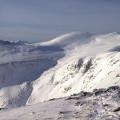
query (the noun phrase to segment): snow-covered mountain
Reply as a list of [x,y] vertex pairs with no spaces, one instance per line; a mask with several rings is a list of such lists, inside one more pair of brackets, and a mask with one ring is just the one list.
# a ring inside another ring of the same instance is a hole
[[120,51],[119,53],[120,45],[120,33],[113,33],[98,35],[87,33],[72,32],[74,33],[69,33],[44,43],[31,43],[23,42],[17,41],[19,42],[0,41],[0,107],[13,107],[27,105],[31,105],[40,102],[46,101],[50,99],[63,97],[72,95],[81,91],[88,91],[90,92],[97,88],[107,88],[110,86],[120,85]]

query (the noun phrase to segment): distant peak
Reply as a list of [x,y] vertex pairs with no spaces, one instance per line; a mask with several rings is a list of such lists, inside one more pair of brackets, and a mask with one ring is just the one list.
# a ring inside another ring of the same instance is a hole
[[7,45],[12,43],[9,41],[4,40],[0,40],[0,44],[3,45]]
[[16,41],[10,41],[4,40],[0,40],[0,45],[23,45],[28,42],[25,41],[18,40]]
[[23,45],[28,42],[20,40],[19,40],[11,42],[14,44],[21,45]]

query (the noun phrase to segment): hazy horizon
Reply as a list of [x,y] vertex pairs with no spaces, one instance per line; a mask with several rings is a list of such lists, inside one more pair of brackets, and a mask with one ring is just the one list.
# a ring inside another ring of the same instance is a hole
[[36,41],[45,41],[66,33],[78,31],[83,32],[101,33],[120,32],[120,0],[0,0],[0,39],[11,40],[15,40]]

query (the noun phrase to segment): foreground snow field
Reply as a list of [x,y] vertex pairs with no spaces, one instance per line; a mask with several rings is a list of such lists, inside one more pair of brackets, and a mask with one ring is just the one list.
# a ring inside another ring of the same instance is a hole
[[54,100],[52,100],[34,105],[24,107],[7,109],[1,109],[0,114],[0,120],[119,120],[120,118],[120,94],[120,87],[115,86],[107,89],[94,90],[94,92],[93,93],[81,92],[82,93],[72,95],[72,96]]
[[[74,114],[74,113],[70,111],[77,111],[78,107],[75,107],[74,102],[75,104],[76,100],[64,100],[71,95],[80,93],[82,91],[92,92],[95,89],[107,88],[111,86],[120,86],[120,33],[113,33],[98,35],[87,33],[74,32],[66,34],[54,39],[47,42],[39,43],[29,43],[21,41],[13,42],[5,41],[0,39],[0,106],[1,110],[0,115],[0,119],[8,119],[3,116],[7,113],[10,119],[14,118],[15,119],[21,118],[25,119],[25,117],[33,119],[35,119],[30,116],[37,118],[37,114],[41,118],[45,113],[45,117],[49,116],[49,114],[46,116],[47,112],[51,109],[55,109],[50,113],[56,120],[56,111],[58,114],[61,110],[64,111],[64,106],[68,107],[66,111],[67,117],[68,117]],[[93,99],[98,99],[96,95],[95,98],[92,94],[92,97],[87,97],[89,98],[84,100],[87,102],[85,108],[87,108],[87,104],[89,101],[89,99],[93,100],[90,105],[90,107],[95,107],[97,106],[92,106],[96,100]],[[112,99],[110,108],[113,109],[116,104],[118,105],[119,101],[116,102],[116,98]],[[67,97],[62,99],[58,99],[54,101],[44,102],[52,99],[57,98],[61,98],[63,97]],[[80,114],[84,119],[88,119],[86,114]],[[29,106],[20,108],[12,109],[14,107],[20,107],[27,105],[31,105]],[[95,115],[91,116],[91,120],[94,118],[97,119]],[[116,112],[113,116],[116,116],[116,120],[118,116]],[[112,94],[120,95],[119,94],[108,92]],[[100,100],[97,104],[102,104]],[[107,114],[112,114],[109,110]],[[103,115],[104,118],[104,113],[98,113]],[[66,115],[63,115],[67,120]],[[61,106],[60,108],[56,106]],[[97,109],[102,109],[101,107]],[[32,109],[34,110],[32,114]],[[37,112],[40,111],[40,114]],[[110,98],[108,97],[106,100]],[[82,110],[82,106],[80,111]],[[45,103],[38,103],[43,102]],[[23,110],[24,112],[20,111]]]

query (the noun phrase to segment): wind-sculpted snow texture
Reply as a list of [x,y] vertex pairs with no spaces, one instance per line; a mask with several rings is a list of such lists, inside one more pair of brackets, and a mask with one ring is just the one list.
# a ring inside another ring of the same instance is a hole
[[54,39],[47,42],[39,43],[29,43],[21,41],[13,42],[5,41],[0,39],[0,108],[16,107],[20,106],[36,104],[36,103],[46,101],[55,98],[59,98],[69,96],[73,94],[76,94],[82,91],[92,92],[94,89],[107,88],[111,86],[120,86],[120,54],[119,50],[120,42],[120,34],[116,33],[113,33],[98,35],[87,33],[74,32],[66,34]]
[[75,94],[71,96],[59,99],[52,99],[46,102],[36,104],[36,105],[29,106],[17,108],[15,109],[1,109],[0,112],[0,119],[3,120],[119,120],[120,118],[120,87],[116,86],[114,86],[107,89],[101,89],[97,90],[97,89],[92,92],[81,92],[77,94]]

